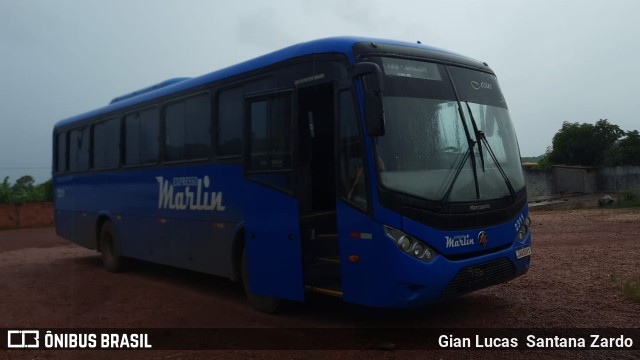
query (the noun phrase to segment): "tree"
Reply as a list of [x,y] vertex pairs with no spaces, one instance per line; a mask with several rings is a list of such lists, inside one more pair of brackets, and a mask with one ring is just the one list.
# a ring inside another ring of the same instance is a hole
[[35,182],[34,178],[33,177],[29,175],[25,175],[25,176],[20,177],[13,186],[14,190],[24,190],[28,191],[33,189]]
[[552,163],[550,159],[552,148],[551,146],[548,146],[544,155],[543,154],[537,163],[536,169],[550,169],[553,164]]
[[625,137],[614,144],[606,153],[606,164],[614,166],[621,165],[640,165],[640,133],[636,130],[632,131],[628,131]]
[[35,181],[32,176],[26,175],[19,178],[13,186],[12,189],[12,197],[14,202],[21,204],[28,201],[31,193],[33,192],[34,186]]
[[8,176],[4,178],[4,180],[0,185],[0,204],[7,203],[11,202],[12,188],[12,187],[9,183],[9,178]]
[[29,202],[49,202],[53,201],[52,180],[49,180],[41,184],[35,185],[35,181],[32,176],[21,176],[12,186],[9,181],[9,177],[5,177],[2,183],[0,183],[0,204],[6,203],[20,205]]
[[606,152],[624,135],[624,131],[619,128],[619,126],[609,123],[607,119],[600,119],[595,125],[584,123],[583,124],[564,122],[562,128],[554,135],[552,143],[552,150],[547,154],[546,159],[553,164],[580,165],[587,166],[597,166],[603,164]]
[[27,193],[26,202],[49,202],[53,201],[52,180],[49,180],[32,188],[33,189]]

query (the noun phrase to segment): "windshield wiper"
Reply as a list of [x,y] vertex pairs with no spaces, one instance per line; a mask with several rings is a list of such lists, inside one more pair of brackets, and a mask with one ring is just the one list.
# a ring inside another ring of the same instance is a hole
[[486,140],[484,136],[484,133],[478,129],[477,124],[475,121],[472,111],[468,102],[467,100],[465,103],[471,118],[472,125],[475,135],[478,146],[481,163],[482,167],[482,171],[485,172],[485,167],[483,151],[482,146],[482,139]]
[[472,149],[470,146],[465,153],[455,172],[454,176],[441,201],[444,205],[445,204],[447,203],[449,199],[454,186],[456,182],[458,177],[463,169],[464,165],[471,154],[472,153]]
[[514,202],[517,200],[517,195],[513,187],[511,182],[505,172],[503,168],[497,159],[484,133],[478,129],[475,119],[468,102],[465,102],[469,113],[476,138],[479,147],[480,157],[482,164],[483,168],[483,172],[485,171],[482,147],[483,140],[485,144],[489,154],[496,166],[499,172],[503,178],[511,196]]
[[[473,147],[480,142],[474,140],[471,136],[462,107],[462,106],[458,100],[458,109],[461,119],[466,137],[467,138],[468,148],[463,158],[459,164],[454,175],[454,176],[441,201],[444,204],[448,203],[451,193],[462,170],[468,158],[471,158],[472,166],[473,170],[476,198],[479,199],[480,195],[479,185],[476,160],[473,154]],[[483,170],[484,168],[484,160],[483,162]]]

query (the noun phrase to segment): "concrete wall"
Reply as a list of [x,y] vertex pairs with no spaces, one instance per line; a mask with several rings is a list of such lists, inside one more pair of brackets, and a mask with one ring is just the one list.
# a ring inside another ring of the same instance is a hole
[[589,194],[597,192],[598,187],[597,186],[598,181],[596,168],[571,166],[553,166],[552,168],[554,184],[553,190],[555,194],[567,194],[582,193]]
[[553,179],[552,172],[548,170],[542,170],[525,168],[523,170],[525,178],[527,189],[527,195],[529,199],[533,199],[542,197],[551,196],[553,193]]
[[54,221],[53,203],[27,203],[22,205],[6,204],[0,204],[0,229],[26,228],[33,227],[52,226]]
[[640,191],[640,166],[624,166],[595,168],[585,167],[555,166],[550,170],[540,170],[525,168],[524,171],[528,197],[532,199],[548,196],[566,194],[573,194],[577,193],[590,194],[600,192],[621,192],[625,190],[633,190]]
[[604,167],[599,169],[599,174],[598,178],[599,182],[599,186],[602,191],[614,192],[618,192],[626,190],[633,190],[640,191],[640,166],[619,166],[615,167]]

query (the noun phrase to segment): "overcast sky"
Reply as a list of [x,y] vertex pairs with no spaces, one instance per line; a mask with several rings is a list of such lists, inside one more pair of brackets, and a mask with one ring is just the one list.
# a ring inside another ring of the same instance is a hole
[[167,0],[0,0],[0,181],[7,175],[13,181],[22,174],[33,174],[38,182],[49,179],[51,163],[51,133],[55,121],[105,105],[114,97],[173,77],[196,76],[300,42],[336,35],[370,36],[424,43],[454,51],[488,63],[496,72],[511,112],[523,157],[543,154],[564,121],[593,123],[602,117],[626,130],[640,129],[640,60],[640,0],[467,0],[449,1],[414,0],[280,0],[276,1],[238,0],[229,1]]

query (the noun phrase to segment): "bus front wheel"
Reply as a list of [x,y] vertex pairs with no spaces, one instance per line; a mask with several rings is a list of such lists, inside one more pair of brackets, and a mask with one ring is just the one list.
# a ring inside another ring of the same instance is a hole
[[105,269],[111,272],[119,272],[125,269],[125,260],[120,253],[119,246],[117,242],[112,224],[107,221],[102,225],[100,233],[100,249],[102,262]]
[[254,295],[251,291],[249,285],[248,270],[248,266],[246,252],[246,246],[242,253],[242,266],[241,268],[243,285],[245,293],[248,299],[250,305],[257,310],[261,312],[270,314],[275,313],[281,308],[282,304],[282,300],[274,297],[262,296]]

